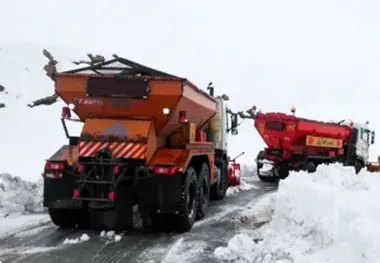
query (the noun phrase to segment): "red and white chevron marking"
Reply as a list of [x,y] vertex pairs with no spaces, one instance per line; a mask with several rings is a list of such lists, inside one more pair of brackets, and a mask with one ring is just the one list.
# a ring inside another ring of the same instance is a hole
[[79,157],[92,157],[100,150],[107,147],[112,151],[114,158],[121,158],[140,159],[144,159],[146,154],[147,147],[146,144],[131,143],[115,142],[100,142],[84,141],[79,142]]

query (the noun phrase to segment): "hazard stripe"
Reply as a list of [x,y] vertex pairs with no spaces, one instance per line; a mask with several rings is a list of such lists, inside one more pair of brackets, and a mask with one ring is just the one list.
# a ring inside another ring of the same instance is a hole
[[79,142],[79,157],[92,157],[100,150],[105,148],[109,148],[112,152],[114,158],[118,158],[141,159],[145,159],[147,148],[146,144],[133,143],[113,142],[102,142],[84,141]]

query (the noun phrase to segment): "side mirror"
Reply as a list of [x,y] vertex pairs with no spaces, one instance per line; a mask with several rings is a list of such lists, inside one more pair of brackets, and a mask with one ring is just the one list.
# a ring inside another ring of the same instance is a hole
[[214,87],[211,85],[214,83],[210,82],[207,87],[208,92],[209,90],[209,95],[212,97],[214,97]]
[[225,101],[229,101],[229,97],[225,94],[224,94],[220,97]]
[[238,115],[234,113],[232,114],[231,115],[231,130],[235,130],[238,126]]
[[372,131],[371,136],[371,144],[374,144],[375,142],[375,133],[376,132]]
[[238,131],[236,128],[234,129],[231,130],[231,135],[238,135]]

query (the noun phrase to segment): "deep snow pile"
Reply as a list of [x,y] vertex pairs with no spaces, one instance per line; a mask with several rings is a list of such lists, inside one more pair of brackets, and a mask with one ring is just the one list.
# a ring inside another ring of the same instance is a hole
[[4,217],[23,214],[31,212],[38,212],[43,211],[42,200],[42,180],[38,180],[38,181],[34,183],[25,181],[18,177],[13,177],[8,174],[0,174],[0,219]]
[[[310,175],[304,172],[296,173],[291,173],[287,179],[280,182],[278,192],[273,195],[272,202],[268,202],[267,209],[273,209],[272,221],[255,231],[248,229],[242,230],[240,234],[231,239],[227,247],[221,247],[216,249],[214,254],[219,258],[241,262],[270,262],[321,263],[325,262],[366,263],[373,263],[380,262],[380,236],[380,207],[378,203],[380,199],[380,178],[378,174],[361,171],[357,176],[351,168],[335,164],[327,166],[320,166],[315,174]],[[251,208],[251,217],[259,212]]]

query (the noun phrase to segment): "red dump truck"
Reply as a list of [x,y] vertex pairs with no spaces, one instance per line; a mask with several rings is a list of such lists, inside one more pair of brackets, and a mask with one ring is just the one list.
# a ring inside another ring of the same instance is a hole
[[[62,228],[83,227],[94,226],[109,229],[123,230],[133,228],[133,207],[137,205],[144,227],[161,227],[168,224],[178,231],[187,231],[191,229],[196,219],[204,217],[207,212],[210,199],[217,200],[224,198],[228,184],[227,133],[237,134],[237,115],[226,107],[227,96],[214,96],[214,87],[208,86],[209,93],[201,90],[188,80],[137,63],[114,55],[113,59],[83,68],[57,73],[55,79],[55,92],[68,106],[63,107],[61,121],[69,142],[47,159],[43,174],[44,182],[43,203],[48,208],[52,222]],[[74,120],[84,123],[79,136],[71,136],[68,130],[66,120]],[[72,114],[78,115],[78,119],[73,118]]]
[[342,121],[337,123],[331,122],[324,122],[302,118],[295,116],[295,108],[291,109],[292,115],[276,112],[263,113],[257,112],[255,106],[248,110],[249,115],[239,112],[240,117],[254,119],[254,126],[264,141],[267,146],[263,151],[260,151],[257,157],[257,169],[258,177],[263,181],[275,181],[286,178],[291,170],[297,171],[301,170],[305,170],[309,172],[314,172],[319,164],[335,162],[339,162],[345,165],[355,167],[357,174],[368,162],[370,145],[374,143],[375,133],[367,128],[368,123],[364,124]]

